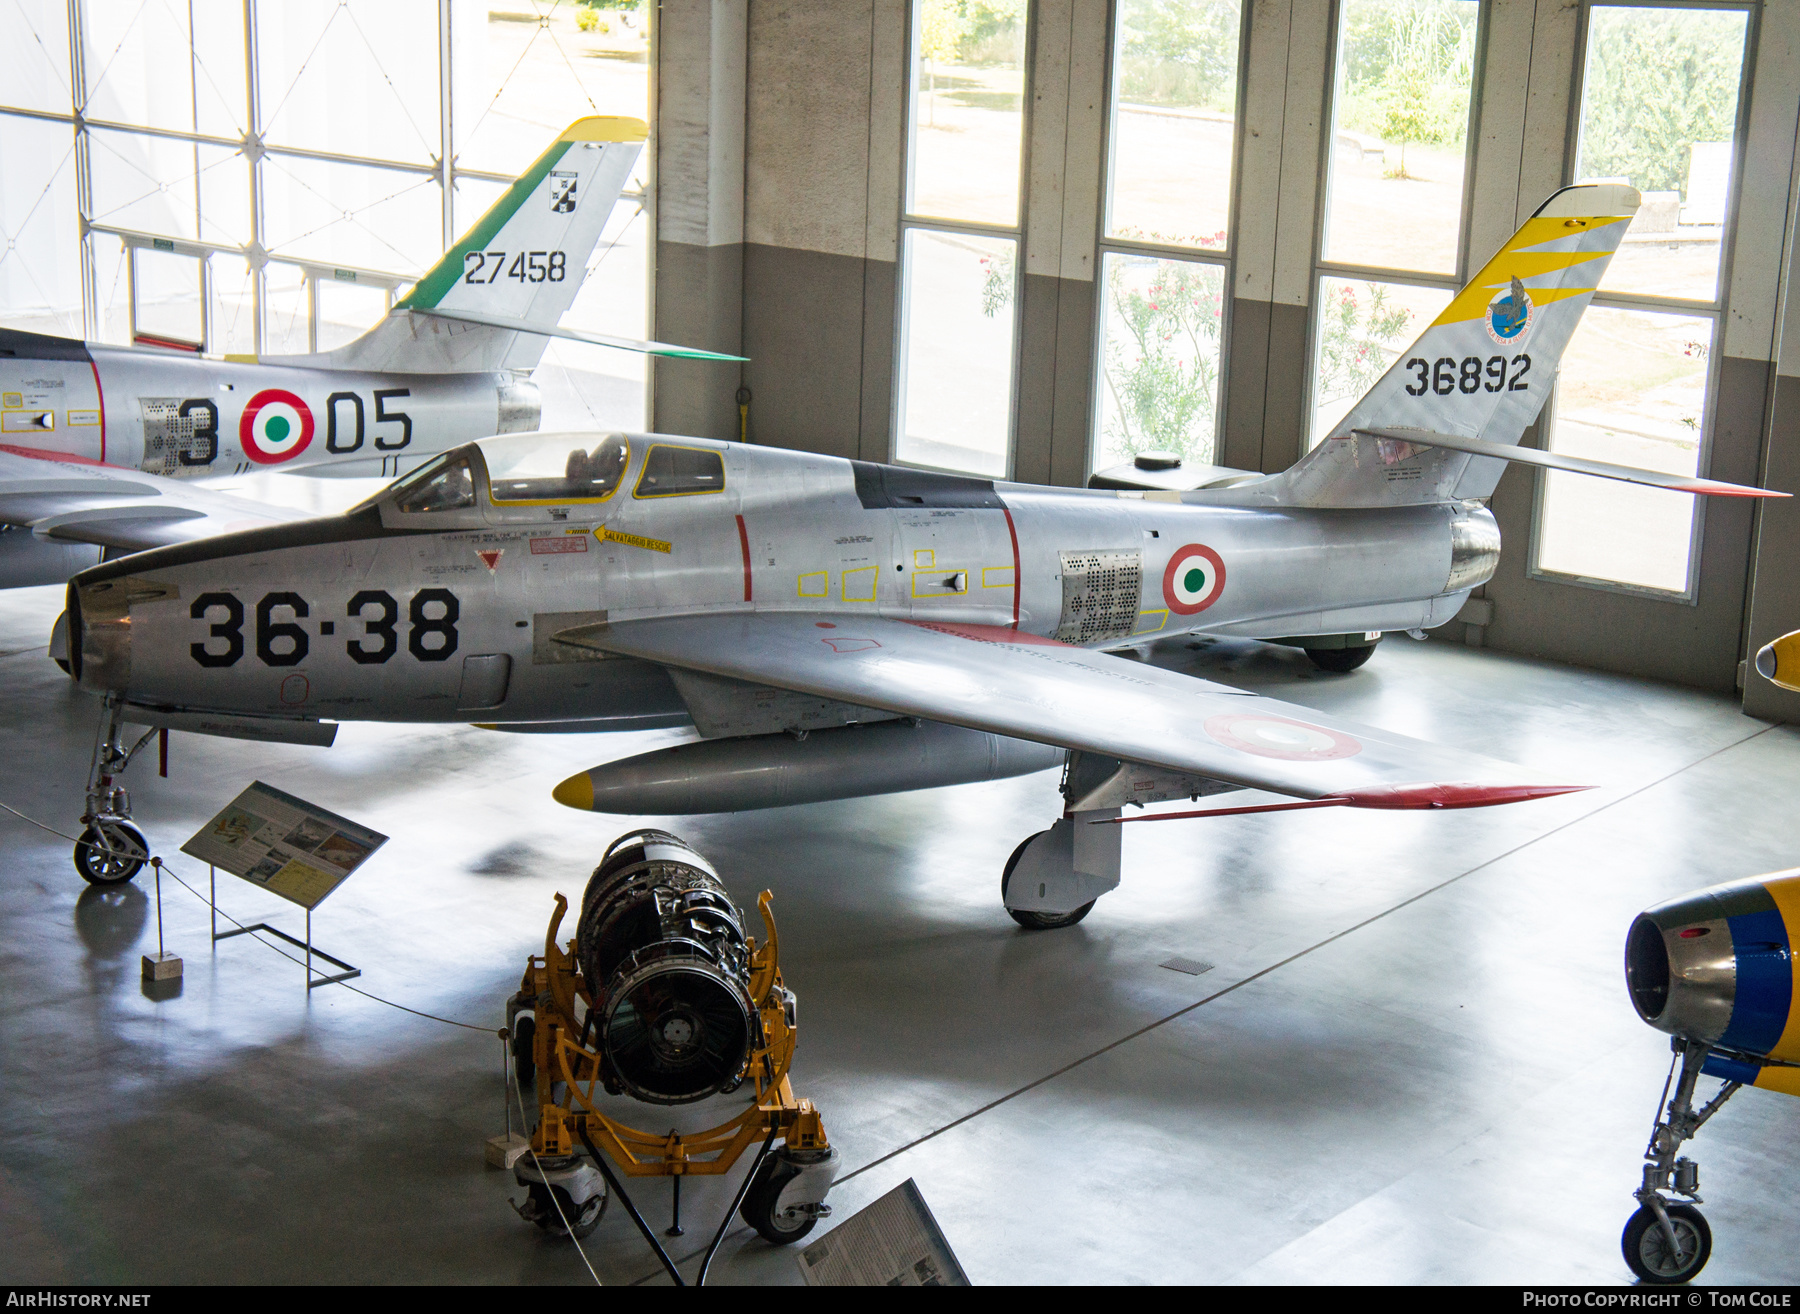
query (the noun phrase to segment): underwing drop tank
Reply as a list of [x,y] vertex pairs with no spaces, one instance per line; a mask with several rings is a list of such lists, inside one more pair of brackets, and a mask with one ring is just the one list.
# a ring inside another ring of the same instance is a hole
[[757,1009],[750,994],[751,956],[742,915],[709,862],[676,836],[657,830],[637,830],[610,845],[584,893],[576,951],[581,970],[598,1003],[596,1043],[603,1059],[602,1078],[608,1090],[656,1104],[683,1104],[733,1089],[740,1083],[757,1036]]
[[1062,766],[1067,753],[1061,748],[949,725],[898,720],[812,732],[800,738],[786,733],[702,741],[659,750],[599,766],[561,782],[552,794],[559,803],[581,810],[628,815],[672,815],[752,810],[1007,778]]

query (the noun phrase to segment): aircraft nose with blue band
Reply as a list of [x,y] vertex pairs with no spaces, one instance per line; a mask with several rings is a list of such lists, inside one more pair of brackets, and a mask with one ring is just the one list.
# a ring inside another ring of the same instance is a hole
[[1632,1001],[1642,1019],[1655,1028],[1718,1047],[1705,1059],[1704,1074],[1800,1096],[1800,966],[1794,954],[1800,939],[1800,872],[1799,868],[1713,887],[1652,907],[1635,919],[1627,940],[1626,967]]

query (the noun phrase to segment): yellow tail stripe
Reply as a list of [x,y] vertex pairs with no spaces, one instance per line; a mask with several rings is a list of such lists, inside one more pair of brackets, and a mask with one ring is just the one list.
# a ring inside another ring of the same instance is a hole
[[[1763,880],[1764,886],[1776,904],[1786,928],[1790,950],[1800,946],[1800,874]],[[1794,975],[1788,1021],[1780,1038],[1770,1052],[1771,1057],[1791,1062],[1800,1062],[1800,955],[1790,952],[1791,968]],[[1800,1073],[1791,1079],[1798,1087],[1788,1093],[1800,1094]],[[1759,1079],[1758,1086],[1765,1084]]]

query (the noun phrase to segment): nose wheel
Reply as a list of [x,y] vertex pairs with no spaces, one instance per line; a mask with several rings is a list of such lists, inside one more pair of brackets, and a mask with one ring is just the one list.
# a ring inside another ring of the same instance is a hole
[[[1668,1285],[1690,1282],[1708,1262],[1713,1244],[1710,1228],[1699,1210],[1699,1169],[1695,1160],[1677,1156],[1682,1145],[1740,1088],[1741,1082],[1727,1079],[1710,1101],[1697,1111],[1693,1103],[1696,1086],[1713,1047],[1705,1042],[1678,1038],[1672,1043],[1676,1055],[1664,1093],[1673,1085],[1674,1095],[1660,1112],[1646,1151],[1641,1185],[1634,1195],[1640,1206],[1629,1218],[1620,1237],[1623,1257],[1629,1269],[1645,1284]],[[1720,1058],[1735,1067],[1728,1053],[1720,1052]]]
[[113,693],[107,696],[88,776],[85,811],[81,819],[83,827],[72,854],[76,870],[85,881],[98,886],[118,885],[133,879],[149,858],[147,841],[131,821],[131,804],[128,792],[116,782],[135,757],[159,733],[152,727],[127,750],[122,739],[124,704],[122,698]]
[[130,881],[141,869],[149,857],[147,843],[135,826],[119,820],[99,819],[85,826],[75,844],[73,856],[75,868],[85,881],[97,886],[114,886]]
[[1710,1229],[1698,1208],[1685,1204],[1664,1205],[1662,1218],[1650,1207],[1640,1207],[1628,1220],[1620,1240],[1627,1267],[1643,1282],[1660,1285],[1685,1283],[1697,1275],[1709,1259],[1712,1243]]

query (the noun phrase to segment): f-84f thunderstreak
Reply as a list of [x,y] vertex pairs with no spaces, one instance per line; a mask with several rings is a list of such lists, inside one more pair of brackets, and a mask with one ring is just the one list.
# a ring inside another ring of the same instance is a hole
[[340,476],[397,476],[474,437],[538,429],[539,390],[529,377],[551,336],[654,354],[729,360],[737,357],[562,328],[558,322],[574,302],[592,253],[643,145],[646,126],[636,119],[593,117],[573,123],[379,323],[358,339],[335,350],[307,355],[211,357],[189,351],[113,346],[0,329],[0,588],[63,581],[100,553],[195,540],[230,529],[294,519],[294,513],[197,485],[195,480],[262,469]]
[[1040,488],[664,434],[487,437],[451,452],[344,515],[164,548],[83,571],[68,589],[74,675],[110,705],[87,808],[99,877],[116,880],[143,852],[114,798],[121,721],[324,743],[338,720],[499,722],[522,728],[628,728],[692,722],[701,740],[571,776],[555,792],[570,807],[655,814],[731,810],[955,783],[1064,765],[1065,817],[1019,846],[1001,881],[1014,919],[1034,928],[1072,924],[1120,879],[1120,813],[1125,806],[1253,788],[1291,797],[1270,807],[1459,808],[1525,800],[1571,788],[1526,780],[1521,770],[1107,654],[1148,637],[1199,633],[1259,638],[1404,630],[1443,624],[1494,570],[1501,542],[1486,498],[1509,458],[1694,492],[1756,495],[1760,490],[1584,462],[1516,447],[1546,399],[1559,357],[1639,202],[1630,187],[1590,184],[1552,196],[1318,447],[1285,473],[1223,488],[1177,493]]

